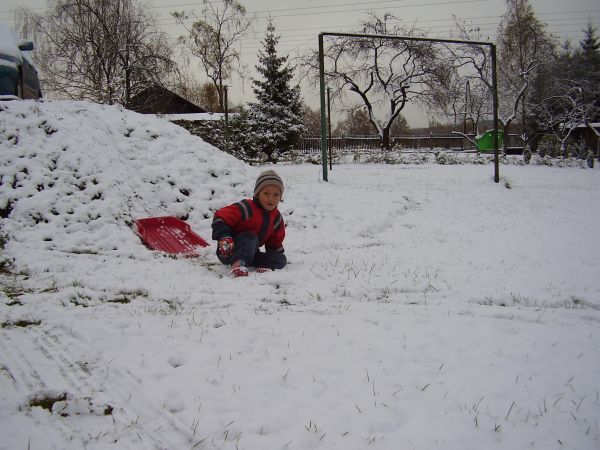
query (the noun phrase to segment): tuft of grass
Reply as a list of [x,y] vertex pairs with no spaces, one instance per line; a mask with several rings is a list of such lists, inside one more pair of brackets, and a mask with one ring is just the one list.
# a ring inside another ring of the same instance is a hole
[[137,289],[131,290],[125,289],[121,289],[114,298],[108,299],[105,302],[109,303],[129,304],[136,298],[141,297],[148,298],[148,292],[142,289]]
[[316,295],[307,290],[306,292],[308,293],[312,300],[318,301],[321,302],[322,300],[321,294],[320,293],[316,293]]
[[510,189],[514,188],[513,187],[512,182],[508,179],[504,177],[501,177],[500,179],[503,184],[505,188]]
[[130,298],[124,295],[120,296],[107,300],[108,304],[109,303],[128,304],[132,302],[132,298]]
[[54,394],[56,395],[48,394],[40,397],[36,397],[32,398],[29,402],[29,407],[40,407],[47,410],[51,412],[55,403],[63,401],[66,401],[67,397],[67,393],[62,393],[60,394]]
[[11,266],[10,261],[4,258],[3,258],[1,259],[0,260],[0,274],[10,274],[11,272],[10,268]]
[[23,295],[32,292],[32,291],[13,284],[14,285],[5,285],[2,290],[8,298],[14,301],[21,303],[18,298]]
[[5,304],[8,306],[21,306],[23,304],[20,300],[16,299],[11,301]]
[[38,326],[42,323],[41,322],[40,320],[30,320],[22,319],[22,320],[2,322],[0,328],[23,328],[31,326]]
[[89,307],[92,300],[93,299],[89,296],[78,292],[74,295],[71,295],[69,299],[70,303],[74,304],[76,306]]
[[57,281],[53,281],[51,285],[39,291],[39,293],[56,293],[60,290],[59,289],[56,282]]
[[98,251],[87,249],[71,249],[69,252],[69,253],[79,255],[99,255]]

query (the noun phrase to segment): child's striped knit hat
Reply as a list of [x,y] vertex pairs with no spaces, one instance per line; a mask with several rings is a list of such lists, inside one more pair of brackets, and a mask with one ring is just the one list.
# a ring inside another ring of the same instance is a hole
[[254,192],[254,197],[257,197],[259,193],[264,187],[269,185],[276,186],[281,190],[281,196],[283,196],[284,188],[282,180],[277,173],[273,170],[265,170],[259,175],[256,181]]

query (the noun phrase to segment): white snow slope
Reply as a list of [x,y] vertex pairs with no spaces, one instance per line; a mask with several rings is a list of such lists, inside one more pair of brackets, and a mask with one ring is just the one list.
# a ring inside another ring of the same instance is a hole
[[0,449],[504,449],[600,449],[600,181],[599,170],[510,165],[501,167],[503,183],[493,183],[491,165],[338,165],[329,173],[329,184],[321,181],[320,165],[276,166],[287,185],[281,210],[287,223],[286,253],[290,264],[281,271],[232,280],[214,255],[214,244],[197,259],[172,258],[147,249],[129,227],[134,218],[167,215],[183,216],[196,232],[209,240],[213,211],[251,194],[259,168],[247,166],[164,120],[112,107],[73,102],[8,102],[0,104],[0,201],[2,248],[0,311]]

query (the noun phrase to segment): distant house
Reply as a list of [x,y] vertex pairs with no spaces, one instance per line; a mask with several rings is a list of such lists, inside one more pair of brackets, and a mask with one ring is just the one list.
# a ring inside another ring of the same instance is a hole
[[588,123],[583,123],[576,125],[566,126],[562,123],[557,124],[557,128],[561,130],[564,134],[565,130],[569,132],[569,136],[565,141],[565,145],[579,144],[592,151],[595,156],[600,158],[600,122],[590,122]]
[[584,124],[580,124],[572,133],[572,137],[574,142],[581,142],[586,144],[588,148],[594,151],[596,156],[599,156],[598,152],[600,148],[600,122],[594,122],[592,123]]
[[156,85],[144,90],[138,94],[131,98],[128,109],[145,114],[191,114],[206,113],[207,111],[199,106],[187,100],[162,86]]

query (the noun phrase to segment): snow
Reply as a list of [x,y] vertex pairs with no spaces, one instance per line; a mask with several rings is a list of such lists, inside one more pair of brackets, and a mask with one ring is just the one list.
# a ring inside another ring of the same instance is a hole
[[326,184],[317,165],[276,165],[287,187],[281,210],[287,225],[286,252],[290,263],[284,270],[232,280],[214,254],[214,244],[196,259],[170,257],[148,250],[129,227],[135,218],[168,215],[183,216],[195,232],[208,239],[213,211],[250,195],[260,167],[246,166],[164,119],[82,102],[22,102],[0,103],[0,206],[3,247],[0,275],[0,448],[91,449],[398,449],[598,449],[600,437],[600,318],[598,169],[502,165],[502,183],[493,183],[493,165],[403,165],[347,164],[334,166]]
[[15,59],[15,60],[19,58],[21,53],[18,47],[16,34],[13,29],[3,22],[0,22],[0,53],[4,55],[4,57],[10,57]]

